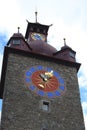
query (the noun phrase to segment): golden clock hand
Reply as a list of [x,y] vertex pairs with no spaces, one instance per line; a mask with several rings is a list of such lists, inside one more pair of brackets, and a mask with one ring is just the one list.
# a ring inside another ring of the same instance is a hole
[[43,80],[43,81],[47,81],[48,80],[47,77],[48,76],[44,76],[46,75],[41,73],[40,76]]
[[51,72],[45,72],[45,76],[48,76],[46,77],[51,78],[53,75],[53,70],[49,71]]
[[40,76],[45,82],[51,78],[52,76],[53,78],[53,70],[49,71],[51,72],[45,72],[45,74],[42,74],[41,72]]
[[42,88],[45,88],[45,86],[41,84],[37,84]]

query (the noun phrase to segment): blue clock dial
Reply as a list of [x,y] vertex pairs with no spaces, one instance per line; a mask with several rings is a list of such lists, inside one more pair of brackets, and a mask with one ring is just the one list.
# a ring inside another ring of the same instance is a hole
[[65,89],[65,85],[63,77],[62,79],[61,77],[58,72],[57,72],[50,68],[41,66],[41,65],[37,66],[34,66],[28,69],[25,73],[25,82],[27,87],[33,92],[39,95],[40,96],[44,97],[53,98],[61,96],[64,93]]
[[41,36],[36,34],[34,35],[35,39],[40,40],[42,40]]
[[33,40],[40,40],[45,41],[45,36],[43,34],[37,33],[32,33],[31,36]]

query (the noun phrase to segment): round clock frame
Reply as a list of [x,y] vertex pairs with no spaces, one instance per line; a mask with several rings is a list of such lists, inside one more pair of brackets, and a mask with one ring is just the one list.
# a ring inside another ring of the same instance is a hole
[[58,97],[62,95],[65,90],[65,85],[63,77],[62,79],[61,77],[58,72],[57,72],[50,68],[41,66],[41,65],[37,66],[33,66],[26,71],[25,74],[25,82],[27,87],[33,92],[43,97],[52,98]]
[[31,33],[31,36],[33,40],[40,40],[45,41],[45,36],[43,34],[37,33],[33,32],[35,33]]

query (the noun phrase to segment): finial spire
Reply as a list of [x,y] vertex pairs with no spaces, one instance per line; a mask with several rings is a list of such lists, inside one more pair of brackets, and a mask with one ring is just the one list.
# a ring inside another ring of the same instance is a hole
[[19,32],[20,28],[19,26],[18,29],[18,33],[20,33],[20,30]]
[[35,15],[35,20],[37,24],[37,15],[38,13],[36,8]]
[[64,40],[64,46],[66,46],[66,38],[62,39]]

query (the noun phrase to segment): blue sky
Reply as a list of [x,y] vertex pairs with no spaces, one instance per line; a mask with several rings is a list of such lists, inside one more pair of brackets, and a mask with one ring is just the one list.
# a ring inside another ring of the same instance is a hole
[[[83,108],[85,122],[86,130],[87,130],[87,44],[86,46],[87,38],[87,0],[4,0],[0,0],[0,71],[1,69],[3,55],[3,51],[4,47],[9,39],[13,34],[13,33],[17,32],[17,27],[20,26],[20,31],[24,36],[27,25],[26,19],[31,22],[35,22],[35,15],[34,13],[36,10],[37,7],[38,15],[38,22],[43,23],[41,24],[45,24],[49,25],[52,24],[54,25],[50,27],[48,35],[48,43],[57,48],[57,50],[60,50],[60,47],[64,45],[63,40],[64,36],[66,39],[66,44],[76,51],[76,56],[77,62],[83,63],[82,64],[78,73],[78,78],[80,91],[82,108]],[[0,102],[0,111],[1,109],[1,100]]]
[[7,35],[3,33],[0,33],[0,54],[3,54],[4,46],[6,45],[7,39]]

